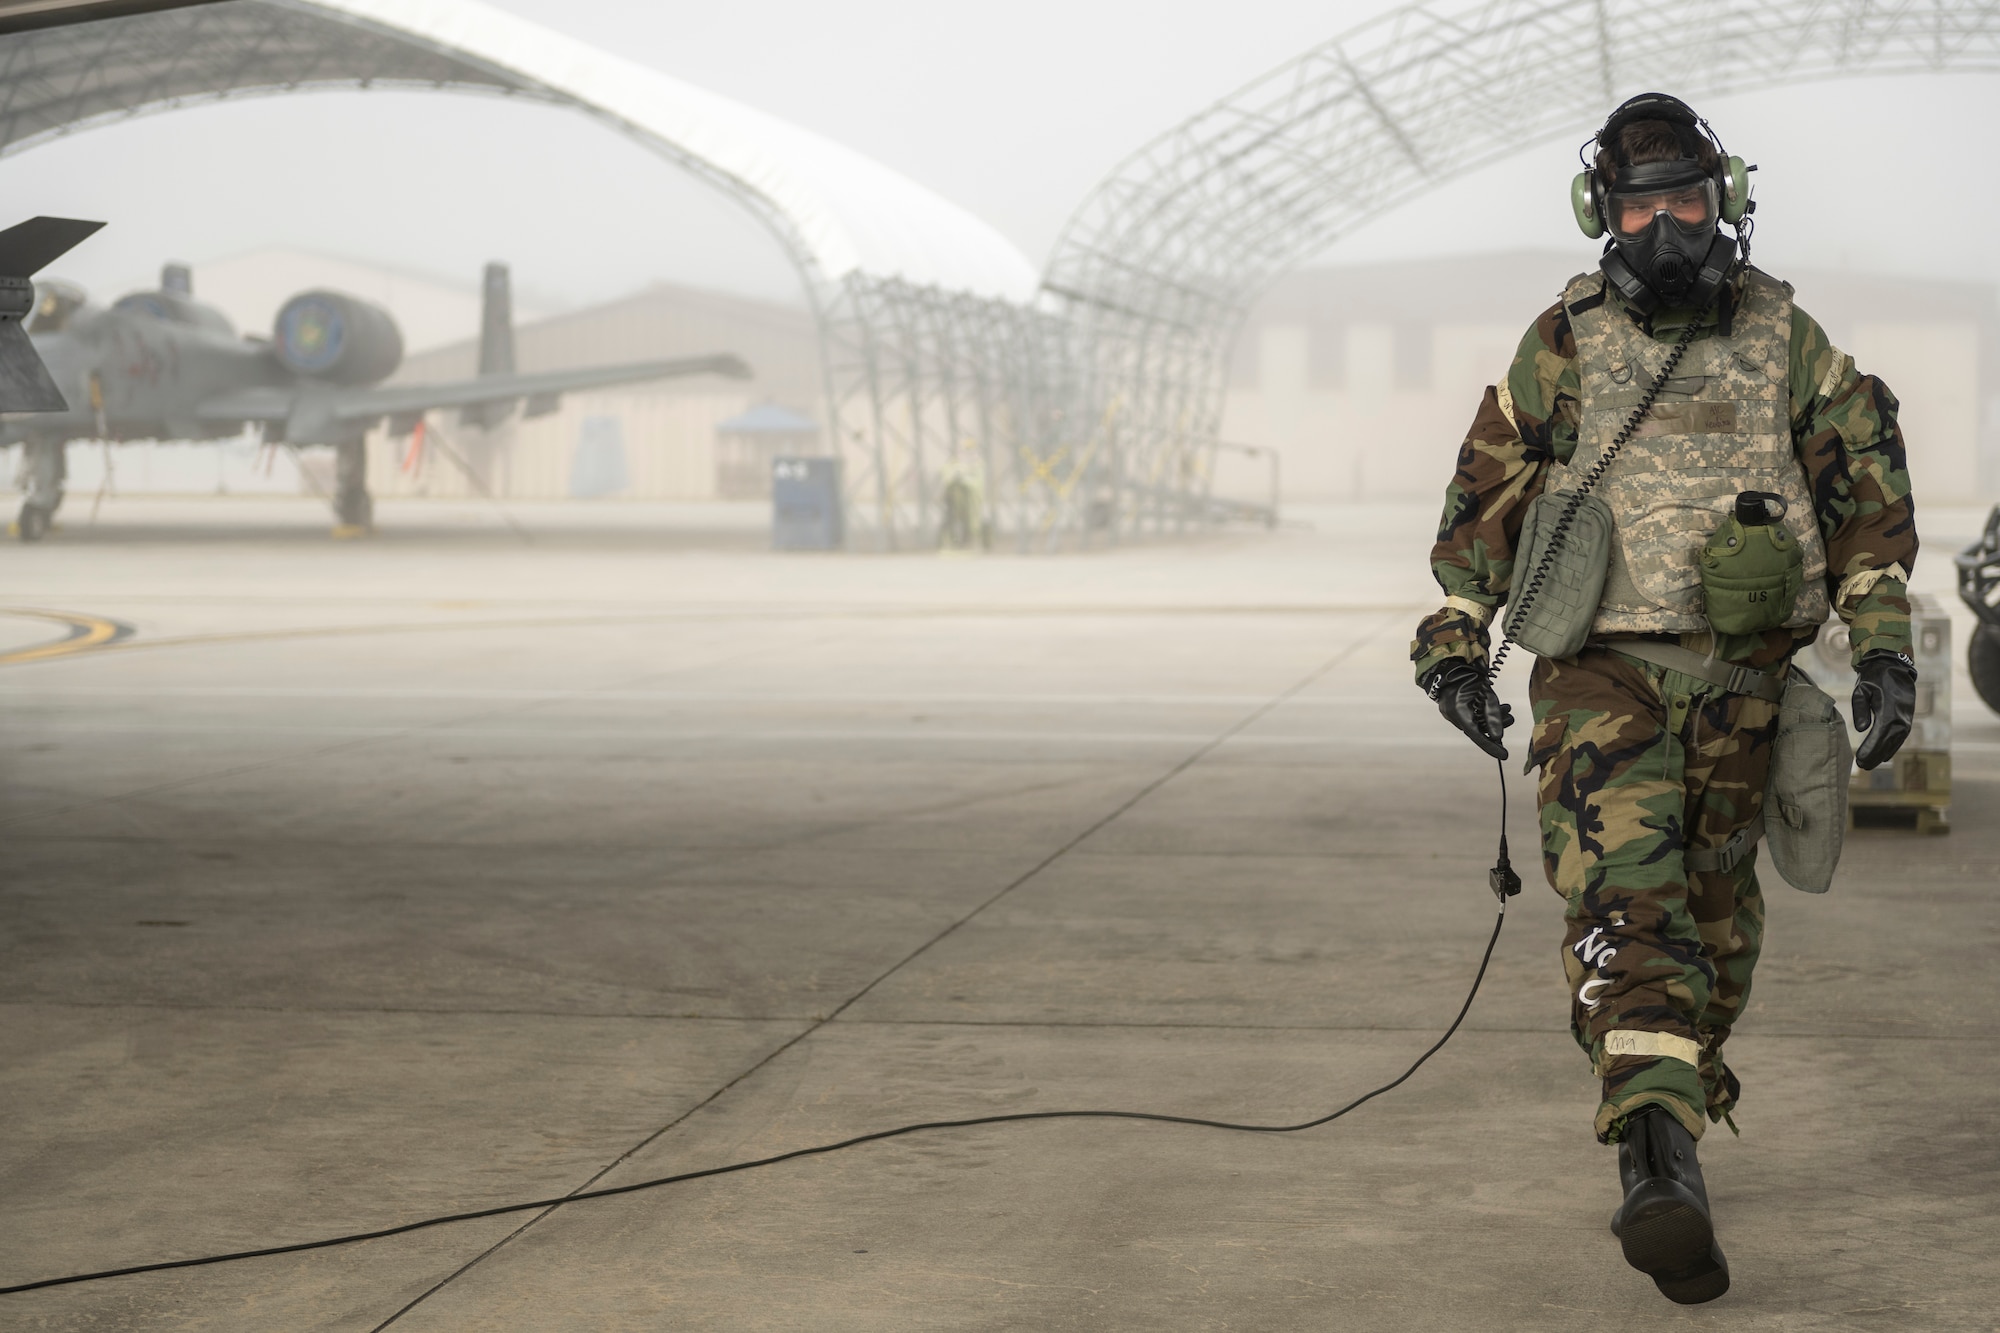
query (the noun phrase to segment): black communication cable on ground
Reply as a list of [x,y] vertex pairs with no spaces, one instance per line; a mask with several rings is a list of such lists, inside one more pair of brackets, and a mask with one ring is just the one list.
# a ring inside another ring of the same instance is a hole
[[1296,1124],[1260,1125],[1158,1113],[1117,1110],[1064,1110],[1012,1113],[909,1124],[761,1158],[556,1197],[437,1216],[401,1225],[285,1245],[137,1265],[39,1280],[0,1288],[0,1296],[112,1278],[304,1252],[399,1235],[431,1227],[594,1200],[764,1167],[920,1132],[1032,1121],[1088,1119],[1135,1120],[1265,1134],[1295,1133],[1328,1124],[1405,1082],[1454,1036],[1469,1011],[1487,969],[1506,917],[1504,899],[1471,987],[1459,1011],[1446,1031],[1397,1078],[1360,1096],[1328,1114]]
[[[1328,1124],[1405,1082],[1456,1034],[1477,995],[1505,921],[1507,898],[1519,893],[1523,882],[1510,865],[1507,834],[1507,788],[1504,761],[1496,760],[1500,789],[1500,829],[1496,862],[1487,877],[1501,907],[1465,1001],[1446,1031],[1397,1078],[1360,1096],[1324,1116],[1290,1125],[1259,1125],[1161,1113],[1118,1110],[1082,1110],[1026,1112],[909,1124],[762,1158],[545,1199],[441,1215],[401,1225],[299,1243],[89,1272],[0,1287],[1,1295],[149,1273],[310,1251],[390,1237],[440,1225],[555,1207],[765,1167],[920,1132],[1046,1120],[1107,1119],[1155,1122],[1251,1133],[1295,1133]],[[1697,321],[1690,322],[1624,427],[1591,468],[1559,516],[1539,564],[1524,587],[1515,614],[1523,617],[1544,584],[1578,508],[1646,417],[1693,339]],[[1304,681],[1174,769],[1175,773],[1303,687]],[[1514,640],[1505,635],[1485,673],[1495,679]]]
[[[1264,1125],[1150,1112],[1118,1110],[1063,1110],[1011,1113],[908,1124],[761,1158],[549,1198],[435,1216],[391,1227],[339,1235],[311,1241],[99,1270],[0,1287],[0,1296],[116,1278],[318,1250],[389,1237],[453,1223],[557,1207],[770,1166],[921,1132],[1047,1120],[1132,1120],[1262,1134],[1296,1133],[1328,1124],[1406,1082],[1457,1033],[1478,994],[1506,918],[1506,896],[1519,890],[1520,881],[1507,866],[1506,839],[1507,796],[1504,765],[1498,765],[1501,779],[1501,827],[1499,863],[1488,877],[1501,906],[1466,998],[1445,1032],[1396,1078],[1357,1097],[1325,1115],[1294,1124]],[[1310,684],[1335,663],[1329,662],[1217,738],[1056,853],[1057,857],[1226,740]],[[1503,892],[1499,881],[1503,875],[1512,879],[1512,889]]]
[[[1519,893],[1523,882],[1510,865],[1507,834],[1508,795],[1504,761],[1496,759],[1500,790],[1500,828],[1496,861],[1487,880],[1501,907],[1465,1001],[1445,1032],[1397,1078],[1365,1093],[1326,1115],[1290,1125],[1259,1125],[1161,1113],[1117,1110],[1082,1110],[1023,1112],[909,1124],[762,1158],[545,1199],[436,1216],[396,1226],[286,1245],[96,1271],[0,1287],[3,1295],[149,1273],[310,1251],[394,1236],[440,1225],[555,1207],[765,1167],[920,1132],[1047,1120],[1106,1119],[1141,1121],[1264,1134],[1295,1133],[1328,1124],[1405,1082],[1455,1035],[1476,998],[1506,918],[1506,899]],[[1538,565],[1526,582],[1514,612],[1523,620],[1549,574],[1582,500],[1595,486],[1652,409],[1697,332],[1699,317],[1690,321],[1622,429],[1589,470],[1559,516]],[[1229,738],[1295,694],[1330,667],[1330,662],[1210,743],[1055,854],[1060,855]],[[1514,641],[1505,634],[1485,672],[1489,681],[1496,678]]]

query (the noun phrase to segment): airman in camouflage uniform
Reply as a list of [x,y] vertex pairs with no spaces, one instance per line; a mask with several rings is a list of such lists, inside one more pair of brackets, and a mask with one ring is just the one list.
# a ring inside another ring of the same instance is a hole
[[[1452,663],[1486,667],[1491,621],[1514,587],[1524,515],[1545,488],[1568,490],[1605,442],[1587,402],[1616,386],[1583,381],[1605,363],[1579,354],[1579,327],[1635,329],[1651,342],[1656,366],[1693,320],[1688,365],[1742,347],[1755,311],[1774,319],[1769,345],[1785,349],[1767,378],[1776,438],[1789,443],[1806,531],[1824,556],[1786,625],[1754,635],[1715,635],[1694,621],[1640,620],[1635,630],[1608,613],[1619,578],[1617,558],[1588,648],[1571,658],[1537,658],[1530,682],[1544,871],[1566,903],[1563,955],[1574,1034],[1603,1083],[1594,1123],[1599,1141],[1620,1142],[1641,1113],[1660,1107],[1684,1135],[1705,1225],[1707,1204],[1691,1149],[1708,1122],[1728,1117],[1742,1090],[1721,1052],[1749,997],[1766,915],[1752,847],[1739,837],[1761,813],[1779,704],[1629,654],[1657,642],[1777,676],[1831,611],[1849,626],[1856,663],[1872,654],[1907,654],[1911,637],[1907,581],[1918,547],[1896,399],[1878,378],[1862,373],[1774,279],[1737,262],[1703,310],[1630,300],[1606,272],[1582,276],[1527,331],[1503,382],[1487,389],[1449,484],[1431,567],[1448,600],[1418,626],[1411,651],[1419,682],[1484,690],[1486,682]],[[1719,1248],[1709,1269],[1642,1263],[1628,1238],[1625,1254],[1677,1302],[1710,1300],[1729,1284]],[[1604,475],[1607,487],[1650,431],[1688,430],[1666,401]],[[1506,712],[1488,692],[1485,735],[1453,718],[1496,756]],[[1687,440],[1728,440],[1755,428],[1728,415]],[[1632,1149],[1620,1158],[1628,1187],[1633,1180]],[[1643,520],[1613,505],[1621,526]]]

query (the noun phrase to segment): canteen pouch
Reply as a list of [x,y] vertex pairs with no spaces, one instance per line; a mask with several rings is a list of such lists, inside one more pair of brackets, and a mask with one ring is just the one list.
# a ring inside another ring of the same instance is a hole
[[[1609,505],[1595,495],[1570,493],[1543,493],[1531,505],[1523,524],[1513,582],[1521,597],[1510,603],[1503,625],[1506,636],[1540,657],[1571,658],[1583,647],[1598,610],[1609,565],[1614,525]],[[1550,557],[1551,538],[1563,511],[1572,500],[1580,501],[1573,518]],[[1548,569],[1531,599],[1522,600],[1546,560]]]
[[1842,849],[1847,824],[1849,783],[1854,761],[1846,723],[1834,703],[1797,665],[1791,666],[1780,705],[1778,734],[1774,744],[1764,810],[1765,833],[1774,865],[1785,880],[1799,890],[1822,894],[1829,889]]
[[1739,494],[1733,512],[1724,519],[1702,548],[1698,562],[1707,618],[1714,632],[1733,635],[1750,635],[1777,628],[1789,620],[1803,580],[1804,554],[1799,543],[1780,521],[1787,507],[1781,495],[1752,491]]

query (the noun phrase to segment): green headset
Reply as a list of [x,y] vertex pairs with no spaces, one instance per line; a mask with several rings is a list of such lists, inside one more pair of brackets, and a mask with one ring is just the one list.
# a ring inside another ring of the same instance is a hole
[[1605,233],[1605,199],[1608,192],[1592,158],[1584,155],[1592,142],[1616,152],[1617,137],[1627,124],[1640,120],[1660,120],[1675,126],[1686,150],[1693,156],[1694,137],[1698,132],[1717,150],[1718,164],[1714,174],[1718,190],[1719,219],[1735,227],[1754,210],[1748,179],[1749,168],[1741,157],[1726,154],[1718,137],[1703,119],[1679,99],[1663,93],[1645,93],[1627,100],[1612,112],[1602,128],[1578,151],[1587,168],[1575,176],[1571,188],[1571,204],[1578,227],[1586,237],[1595,240]]

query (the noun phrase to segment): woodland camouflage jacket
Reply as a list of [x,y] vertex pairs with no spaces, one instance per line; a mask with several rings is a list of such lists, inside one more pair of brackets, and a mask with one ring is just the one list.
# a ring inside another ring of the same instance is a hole
[[[1827,551],[1829,590],[1836,612],[1850,627],[1855,660],[1876,647],[1908,652],[1910,638],[1907,578],[1919,549],[1897,401],[1880,379],[1859,372],[1810,316],[1794,308],[1790,341],[1791,432],[1810,488]],[[1505,380],[1511,404],[1504,409],[1498,388],[1489,385],[1457,460],[1431,559],[1433,573],[1449,600],[1420,624],[1410,652],[1420,678],[1448,656],[1483,661],[1487,648],[1487,626],[1506,597],[1513,577],[1516,546],[1528,505],[1543,491],[1545,462],[1567,463],[1576,444],[1580,388],[1569,316],[1559,300],[1524,335]],[[1755,666],[1770,666],[1816,635],[1817,626],[1725,639],[1715,647],[1719,658]],[[1672,343],[1685,328],[1685,313],[1663,311],[1650,323],[1626,308],[1626,313],[1657,340]],[[1682,637],[1688,646],[1709,650],[1706,632]],[[1724,307],[1720,303],[1701,317],[1712,332]],[[1742,278],[1722,298],[1732,302]]]

